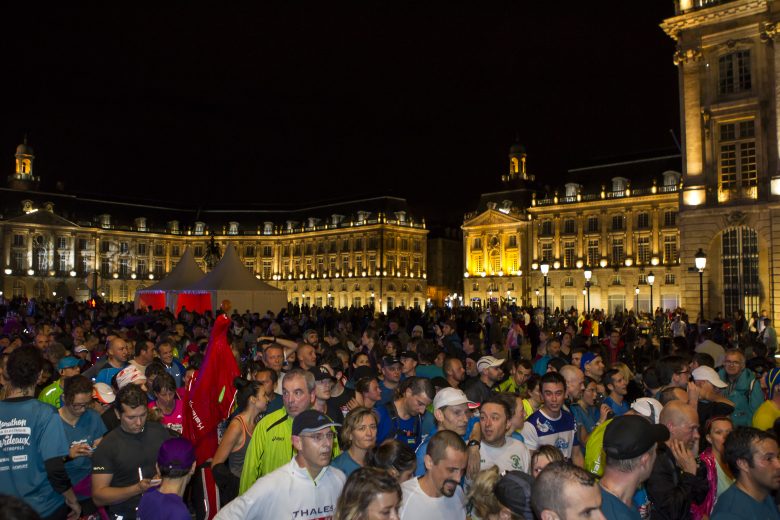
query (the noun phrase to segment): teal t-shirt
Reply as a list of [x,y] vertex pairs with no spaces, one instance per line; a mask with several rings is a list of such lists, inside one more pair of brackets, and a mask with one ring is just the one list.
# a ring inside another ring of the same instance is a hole
[[602,501],[601,510],[607,520],[641,520],[642,518],[638,511],[625,505],[624,503],[615,496],[601,488]]
[[[91,409],[87,409],[74,426],[62,421],[68,445],[87,443],[94,448],[94,444],[95,440],[101,438],[107,431],[106,427],[98,413]],[[77,484],[92,472],[92,461],[90,457],[78,457],[65,464],[65,468],[70,479],[73,485]]]
[[348,477],[355,471],[361,467],[349,454],[348,451],[344,451],[332,461],[331,466],[340,470]]
[[61,419],[55,408],[32,398],[16,398],[0,402],[0,492],[18,497],[26,502],[42,517],[47,517],[64,504],[64,497],[52,489],[44,464],[46,460],[67,456],[68,446]]
[[729,489],[727,489],[718,499],[711,516],[711,520],[740,520],[745,519],[776,520],[780,519],[780,515],[772,499],[770,494],[760,503],[733,484]]

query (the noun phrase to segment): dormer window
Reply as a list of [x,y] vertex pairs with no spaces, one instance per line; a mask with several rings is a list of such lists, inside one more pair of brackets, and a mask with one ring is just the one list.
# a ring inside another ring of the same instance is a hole
[[612,179],[612,192],[623,192],[626,188],[628,179],[621,177],[616,177]]
[[238,235],[239,227],[239,223],[234,221],[230,221],[228,225],[228,235]]
[[359,223],[363,223],[367,220],[370,213],[366,211],[358,211],[357,214],[357,219]]
[[135,219],[135,226],[138,231],[146,231],[146,218],[144,217],[140,217]]
[[286,220],[286,230],[289,231],[294,231],[298,223],[297,221],[288,220],[287,222]]
[[99,218],[100,226],[104,228],[110,228],[111,226],[111,215],[109,214],[103,214],[99,216]]
[[263,234],[266,235],[271,235],[273,232],[273,222],[267,221],[263,223]]
[[579,193],[581,189],[581,185],[574,183],[566,183],[565,186],[565,195],[567,198],[571,197],[571,198],[575,197]]
[[197,235],[203,235],[205,231],[205,223],[199,221],[194,223],[194,234]]
[[174,234],[178,234],[179,232],[179,221],[177,220],[172,220],[167,223],[167,227],[169,232]]
[[663,186],[675,186],[679,183],[680,175],[678,172],[672,171],[665,171],[663,174]]

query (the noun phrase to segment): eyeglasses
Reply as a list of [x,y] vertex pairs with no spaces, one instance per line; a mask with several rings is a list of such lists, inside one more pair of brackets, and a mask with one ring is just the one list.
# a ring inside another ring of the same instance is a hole
[[675,371],[675,374],[680,375],[684,374],[688,374],[689,372],[690,371],[686,369],[686,370],[679,371]]
[[70,406],[71,407],[75,409],[85,409],[91,403],[71,403]]
[[298,436],[302,437],[306,437],[311,439],[318,443],[326,439],[331,441],[335,438],[335,433],[331,431],[326,432],[314,434],[302,434]]
[[725,365],[730,365],[732,366],[737,365],[741,365],[742,363],[741,361],[737,360],[726,360],[722,363]]

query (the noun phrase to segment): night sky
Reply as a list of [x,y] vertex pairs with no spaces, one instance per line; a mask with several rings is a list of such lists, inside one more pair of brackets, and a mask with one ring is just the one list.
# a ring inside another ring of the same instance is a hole
[[284,6],[219,2],[214,9],[197,10],[181,1],[172,6],[117,3],[96,10],[72,3],[6,6],[0,48],[4,71],[0,133],[0,163],[11,174],[14,148],[27,132],[36,154],[35,169],[47,189],[64,180],[68,191],[193,204],[301,204],[382,194],[404,197],[431,220],[474,209],[480,192],[501,190],[500,175],[507,170],[507,151],[517,135],[527,148],[529,171],[558,185],[567,168],[646,151],[675,151],[670,129],[679,137],[677,69],[672,63],[674,44],[657,25],[674,12],[672,0],[645,2],[354,2],[286,2]]

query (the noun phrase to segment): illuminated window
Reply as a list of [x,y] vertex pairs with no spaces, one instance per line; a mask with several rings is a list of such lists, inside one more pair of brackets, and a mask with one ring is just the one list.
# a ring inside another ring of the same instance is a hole
[[575,261],[575,242],[571,241],[568,241],[563,243],[563,253],[564,251],[563,259],[563,263],[565,268],[570,268],[574,267]]
[[13,254],[13,268],[19,270],[27,268],[26,261],[26,254],[22,251],[15,251]]
[[109,259],[105,258],[104,258],[102,259],[101,260],[101,274],[104,278],[107,277],[111,276],[111,263]]
[[57,249],[61,249],[60,250],[69,248],[68,247],[68,241],[67,237],[61,236],[57,238]]
[[746,227],[730,228],[723,232],[722,249],[724,310],[731,316],[736,310],[741,309],[748,315],[759,310],[759,303],[760,289],[758,271],[758,255],[757,234],[755,230]]
[[154,272],[155,276],[160,277],[164,274],[163,260],[157,258],[154,262]]
[[752,90],[750,50],[742,50],[719,57],[718,66],[719,94],[731,94]]
[[[355,268],[357,272],[362,272],[363,268],[363,256],[361,255],[356,255],[355,258]],[[402,267],[405,263],[407,259],[402,259]]]
[[129,274],[129,259],[125,258],[123,258],[119,260],[119,275],[123,277],[127,277]]
[[516,272],[519,268],[518,257],[516,254],[512,254],[507,256],[507,268],[508,268],[510,272]]
[[126,302],[128,299],[128,285],[124,283],[123,282],[120,286],[119,291],[119,298],[121,302]]
[[757,164],[755,130],[755,124],[752,119],[743,121],[719,124],[719,140],[718,157],[719,179],[719,201],[726,201],[733,197],[752,198],[757,198]]
[[646,264],[650,263],[651,258],[650,237],[637,237],[637,251],[638,261],[642,264]]
[[666,275],[665,273],[665,284],[670,285],[674,285],[676,282],[676,278],[675,274],[671,273],[667,273]]
[[666,210],[664,213],[664,226],[671,227],[676,226],[677,210]]
[[[273,249],[271,245],[263,245],[263,256],[265,257],[269,257],[273,256]],[[289,253],[289,249],[287,249],[287,253]]]
[[552,248],[553,244],[549,242],[541,243],[540,252],[540,260],[550,262],[552,262]]
[[271,260],[263,260],[262,266],[262,278],[267,279],[271,278],[271,268],[272,270]]
[[664,236],[664,257],[663,259],[664,263],[676,263],[678,260],[678,253],[677,236],[672,235]]
[[147,265],[146,260],[140,260],[140,258],[137,262],[137,274],[143,277],[147,274]]
[[622,238],[614,238],[612,241],[612,265],[622,265],[624,258],[624,242]]
[[493,250],[490,255],[490,268],[491,272],[496,273],[501,269],[501,261],[500,252]]
[[178,258],[180,255],[180,246],[176,244],[171,246],[171,254],[174,258]]
[[345,275],[349,269],[350,260],[349,262],[349,256],[343,256],[342,259],[342,270]]
[[599,239],[588,239],[587,258],[587,265],[592,267],[598,265],[600,254]]
[[60,254],[59,257],[59,271],[63,272],[67,271],[69,266],[68,257],[66,254]]
[[483,271],[483,260],[482,255],[474,255],[472,258],[472,264],[474,272],[478,273]]

